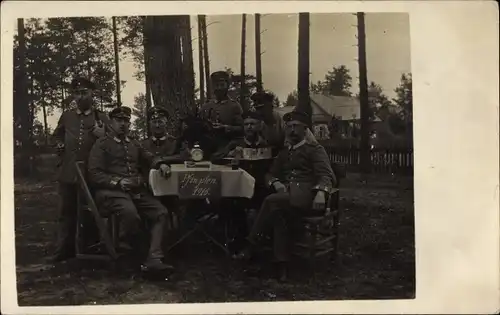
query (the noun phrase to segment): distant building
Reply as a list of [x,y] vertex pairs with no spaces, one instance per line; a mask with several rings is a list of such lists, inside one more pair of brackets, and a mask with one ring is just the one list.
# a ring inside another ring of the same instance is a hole
[[[332,145],[353,146],[357,146],[359,140],[360,122],[361,119],[359,99],[355,97],[326,95],[311,93],[311,99],[313,131],[318,140],[326,141]],[[385,120],[388,114],[392,114],[397,110],[396,106],[392,106],[381,113],[382,117],[376,116],[371,122],[370,135],[372,147],[389,146],[393,141],[394,136]],[[288,106],[275,109],[282,115],[293,110],[294,106]]]

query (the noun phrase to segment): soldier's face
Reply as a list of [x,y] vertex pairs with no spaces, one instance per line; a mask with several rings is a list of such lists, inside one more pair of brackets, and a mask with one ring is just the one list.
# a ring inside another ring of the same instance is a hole
[[116,135],[123,135],[128,134],[130,126],[130,120],[129,118],[119,117],[114,117],[111,121],[112,126],[113,130],[118,134]]
[[228,90],[229,86],[227,82],[223,80],[218,80],[213,83],[213,87],[214,95],[217,97],[222,97],[226,95],[227,95]]
[[244,132],[246,137],[252,137],[256,135],[262,128],[262,122],[258,120],[250,118],[246,118],[244,121]]
[[79,87],[73,90],[74,100],[81,106],[87,107],[91,105],[93,91],[92,90],[84,87]]
[[166,118],[162,117],[158,117],[151,120],[150,129],[151,127],[151,132],[154,134],[161,134],[165,133],[166,129],[166,125],[167,121]]
[[306,125],[301,122],[297,121],[290,121],[285,124],[285,134],[288,140],[289,139],[292,143],[297,143],[303,140],[305,136],[306,130]]

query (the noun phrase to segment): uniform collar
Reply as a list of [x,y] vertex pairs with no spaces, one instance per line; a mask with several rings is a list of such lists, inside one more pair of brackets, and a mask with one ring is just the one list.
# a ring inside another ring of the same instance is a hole
[[151,137],[153,141],[161,141],[166,140],[167,136],[165,135],[159,138],[157,138],[154,136]]
[[[113,136],[113,140],[118,143],[121,143],[122,141],[122,140],[115,136]],[[125,137],[124,141],[128,143],[130,142],[130,138],[129,137]]]
[[289,150],[294,150],[302,146],[306,143],[306,139],[304,139],[298,143],[294,145],[293,146],[289,144],[289,146],[288,144]]
[[265,142],[264,138],[261,137],[263,136],[259,136],[256,142],[253,143],[248,140],[245,137],[244,139],[245,143],[250,146],[257,146],[261,144],[264,144]]
[[71,105],[76,107],[76,111],[78,115],[82,115],[82,114],[86,116],[90,115],[93,111],[92,107],[91,107],[85,111],[83,111],[79,108],[78,107],[77,102],[73,100],[71,103]]

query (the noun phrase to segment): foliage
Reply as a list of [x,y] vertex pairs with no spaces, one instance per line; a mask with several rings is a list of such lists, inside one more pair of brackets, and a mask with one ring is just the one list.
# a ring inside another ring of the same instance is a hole
[[402,74],[401,79],[400,85],[394,90],[397,96],[393,100],[394,103],[401,108],[403,115],[404,120],[407,122],[411,122],[413,118],[413,108],[412,85],[412,77],[411,73]]
[[[65,109],[70,102],[68,92],[70,81],[77,76],[83,76],[88,77],[96,83],[97,87],[95,96],[97,105],[103,106],[112,106],[116,104],[116,96],[113,47],[112,42],[112,32],[109,22],[106,18],[93,17],[30,19],[25,21],[25,39],[26,53],[25,57],[26,71],[26,77],[28,84],[28,101],[31,105],[31,121],[33,121],[40,110],[45,108],[44,115],[50,115],[56,109]],[[14,78],[14,93],[22,93],[18,88],[20,75],[19,40],[15,35],[14,44]],[[17,100],[21,99],[18,94],[15,98],[14,108],[22,106]]]
[[285,101],[284,106],[293,106],[293,107],[297,106],[298,102],[298,94],[296,90],[293,91],[287,95],[287,97]]
[[144,26],[144,16],[126,16],[126,17],[117,17],[117,28],[119,27],[122,31],[124,35],[119,41],[120,46],[123,47],[123,54],[132,60],[136,69],[134,76],[138,81],[145,81],[144,56],[144,38],[143,34]]
[[134,105],[132,109],[132,114],[135,118],[132,124],[131,133],[133,137],[141,139],[147,136],[147,125],[146,121],[147,117],[146,106],[146,97],[144,93],[140,93],[134,97]]

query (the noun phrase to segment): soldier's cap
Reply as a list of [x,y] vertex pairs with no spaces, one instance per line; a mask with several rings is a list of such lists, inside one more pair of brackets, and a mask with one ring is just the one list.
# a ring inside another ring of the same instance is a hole
[[214,81],[224,81],[229,82],[230,80],[230,76],[228,72],[224,71],[216,71],[211,74],[211,80]]
[[246,111],[243,115],[243,119],[247,119],[248,118],[258,120],[263,120],[263,119],[262,115],[254,111]]
[[266,104],[272,103],[274,101],[274,97],[271,93],[265,92],[255,92],[251,97],[252,102],[253,100],[253,106],[257,108],[257,107],[261,107],[265,105]]
[[109,115],[110,119],[119,118],[121,118],[130,119],[131,117],[132,110],[128,107],[122,106],[120,106],[113,109],[113,110],[109,112]]
[[95,84],[90,80],[86,78],[82,77],[75,77],[71,82],[71,88],[74,90],[80,88],[95,89]]
[[283,117],[283,121],[285,122],[296,121],[302,122],[303,124],[308,125],[309,123],[309,115],[306,113],[301,111],[295,110],[285,114]]
[[156,106],[149,109],[149,116],[151,120],[165,117],[166,118],[170,117],[169,116],[169,114],[167,110],[161,107]]

